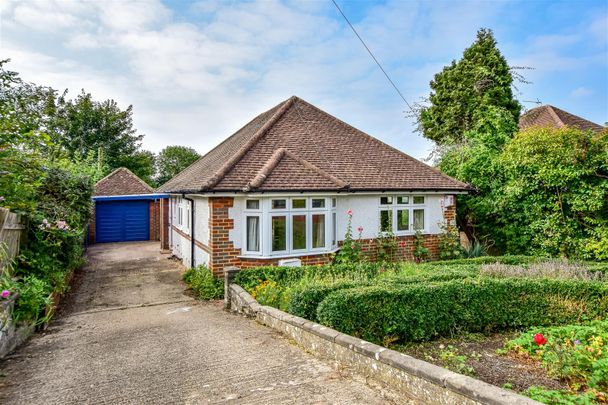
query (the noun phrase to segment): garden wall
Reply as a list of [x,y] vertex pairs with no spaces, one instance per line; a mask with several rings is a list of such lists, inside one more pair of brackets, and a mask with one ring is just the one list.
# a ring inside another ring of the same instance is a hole
[[359,373],[397,389],[413,402],[429,402],[443,404],[539,404],[531,399],[472,378],[445,369],[400,353],[342,333],[307,320],[286,313],[274,308],[261,305],[239,286],[231,283],[236,271],[227,269],[225,276],[226,285],[225,296],[226,309],[256,318],[258,322],[281,332],[312,353],[347,365]]

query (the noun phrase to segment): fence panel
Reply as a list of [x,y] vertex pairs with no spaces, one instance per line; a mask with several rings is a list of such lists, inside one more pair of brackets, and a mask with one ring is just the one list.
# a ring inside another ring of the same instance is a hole
[[21,240],[25,227],[21,221],[21,216],[10,211],[4,208],[0,208],[0,274],[5,274],[9,275],[10,269],[9,265],[18,254]]

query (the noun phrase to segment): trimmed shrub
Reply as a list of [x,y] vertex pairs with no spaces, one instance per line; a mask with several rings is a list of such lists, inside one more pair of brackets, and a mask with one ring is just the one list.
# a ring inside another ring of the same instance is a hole
[[519,265],[537,262],[547,259],[534,256],[512,255],[505,255],[503,256],[484,256],[472,258],[468,258],[449,260],[443,260],[425,263],[425,266],[437,266],[463,264],[474,264],[478,265],[485,264],[491,264],[498,263],[508,265]]
[[325,325],[355,336],[376,342],[389,340],[412,341],[428,340],[441,336],[451,336],[458,332],[488,332],[513,328],[574,323],[600,318],[608,314],[608,283],[566,280],[500,279],[478,278],[438,283],[410,284],[403,286],[379,286],[347,289],[331,293],[318,305],[317,319]]
[[350,281],[339,281],[334,283],[322,284],[315,284],[299,287],[295,287],[290,294],[289,304],[287,309],[289,313],[313,321],[317,322],[317,307],[328,295],[335,291],[364,286],[363,284]]
[[184,273],[182,277],[183,281],[196,293],[198,297],[204,300],[223,299],[224,289],[223,281],[215,277],[211,271],[206,266],[200,265],[195,268],[191,268]]
[[251,268],[245,269],[238,273],[234,282],[250,292],[258,285],[265,281],[272,281],[281,286],[286,286],[294,284],[306,277],[317,278],[339,278],[356,275],[359,278],[366,278],[371,279],[378,275],[378,274],[383,265],[374,263],[354,263],[350,264],[343,264],[319,266],[286,267],[276,266],[271,266]]

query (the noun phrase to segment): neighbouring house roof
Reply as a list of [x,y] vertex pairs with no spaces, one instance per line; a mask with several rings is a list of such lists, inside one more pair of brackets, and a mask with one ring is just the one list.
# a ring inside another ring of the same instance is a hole
[[576,127],[582,130],[592,130],[596,132],[602,131],[605,127],[550,105],[539,106],[526,112],[520,117],[519,124],[520,129],[526,129],[535,126],[549,126],[557,128],[560,128],[564,126]]
[[126,195],[149,194],[154,192],[154,189],[129,170],[126,168],[118,168],[102,179],[95,184],[94,192],[94,196],[107,196]]
[[245,192],[268,191],[326,191],[331,190],[368,191],[417,190],[464,191],[469,189],[468,184],[458,181],[353,127],[297,97],[294,96],[258,116],[201,158],[159,188],[159,192]]

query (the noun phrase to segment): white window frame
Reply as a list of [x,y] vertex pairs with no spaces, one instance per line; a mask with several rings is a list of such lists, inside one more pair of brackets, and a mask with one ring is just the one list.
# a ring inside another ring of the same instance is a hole
[[[297,196],[292,197],[274,196],[267,197],[247,197],[244,204],[243,217],[244,218],[242,251],[244,256],[261,257],[269,257],[292,256],[322,253],[329,252],[336,246],[332,246],[332,213],[336,211],[332,204],[332,197],[322,196]],[[281,251],[272,251],[272,216],[286,216],[286,249]],[[247,251],[247,227],[246,223],[249,216],[258,216],[260,223],[260,252]],[[306,249],[293,249],[293,216],[306,215]],[[324,214],[324,247],[312,248],[313,236],[313,228],[312,217],[317,214]],[[292,200],[306,199],[306,208],[292,208]],[[272,200],[286,200],[286,208],[272,209]],[[324,208],[312,208],[312,199],[325,199]],[[247,200],[260,200],[259,209],[247,209]]]
[[[428,217],[429,213],[428,206],[428,195],[416,193],[417,194],[399,194],[383,195],[378,198],[378,210],[377,214],[378,224],[378,231],[382,233],[381,226],[381,211],[392,211],[392,219],[391,223],[392,227],[392,233],[397,236],[412,235],[416,233],[417,229],[414,229],[414,210],[422,209],[424,213],[423,219],[424,223],[424,227],[418,230],[423,233],[428,233],[428,228],[429,224]],[[400,210],[409,210],[408,226],[408,230],[397,230],[398,212]],[[381,204],[381,197],[392,197],[392,203],[388,204]],[[398,204],[398,197],[408,197],[408,204]],[[424,197],[424,203],[420,204],[414,204],[414,197]]]

